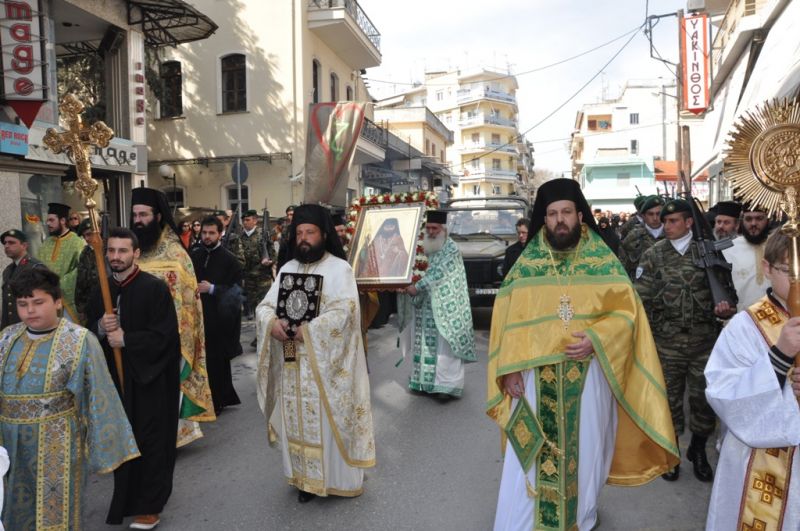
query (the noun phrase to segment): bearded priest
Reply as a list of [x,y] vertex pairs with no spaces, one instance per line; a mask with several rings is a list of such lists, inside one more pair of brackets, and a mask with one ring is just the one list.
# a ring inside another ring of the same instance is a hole
[[406,336],[413,338],[413,367],[409,382],[409,390],[434,394],[444,399],[461,396],[464,388],[465,363],[476,361],[473,323],[463,260],[457,245],[448,235],[446,223],[447,212],[431,210],[426,213],[425,238],[422,245],[429,260],[429,265],[423,278],[405,289],[406,293],[411,296],[411,318],[407,329],[405,325],[406,318],[401,319]]
[[487,413],[508,436],[494,528],[498,530],[535,529],[592,529],[597,523],[598,496],[603,483],[631,486],[647,483],[680,462],[661,369],[646,314],[621,263],[599,236],[591,211],[576,181],[558,178],[541,185],[535,201],[527,245],[501,287],[493,309],[489,349]]
[[[257,388],[259,404],[266,418],[270,443],[280,440],[284,472],[288,482],[299,490],[298,501],[305,504],[316,496],[333,495],[351,497],[361,495],[365,468],[374,467],[375,453],[369,384],[360,327],[359,297],[353,272],[348,263],[328,211],[318,205],[303,205],[295,208],[293,220],[286,233],[288,262],[280,268],[278,278],[256,310],[259,361],[257,375]],[[316,311],[305,296],[279,300],[279,292],[295,286],[295,275],[308,275],[302,285],[313,288],[320,276],[322,281]],[[277,316],[288,306],[287,313],[292,318],[299,310],[316,312],[316,316],[294,329],[288,320]],[[303,298],[306,307],[299,309],[293,304]]]

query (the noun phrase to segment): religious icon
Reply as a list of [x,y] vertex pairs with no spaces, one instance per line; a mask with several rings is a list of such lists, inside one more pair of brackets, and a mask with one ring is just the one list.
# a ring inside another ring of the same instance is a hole
[[421,203],[370,206],[362,209],[358,219],[349,258],[359,287],[368,287],[374,289],[389,289],[411,285],[419,231],[425,206]]

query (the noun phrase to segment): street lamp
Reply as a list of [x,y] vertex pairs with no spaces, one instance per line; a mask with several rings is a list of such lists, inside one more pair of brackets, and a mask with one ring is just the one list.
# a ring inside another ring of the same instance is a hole
[[168,181],[172,181],[173,188],[172,207],[172,213],[174,218],[177,206],[177,192],[176,175],[173,169],[170,165],[166,164],[162,164],[159,168],[159,174],[163,179]]

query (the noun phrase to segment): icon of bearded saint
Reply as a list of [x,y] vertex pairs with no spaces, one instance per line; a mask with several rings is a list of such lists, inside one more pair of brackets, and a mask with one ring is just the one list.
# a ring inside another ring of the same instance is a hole
[[362,278],[395,277],[401,277],[405,275],[409,256],[399,229],[399,224],[397,218],[386,218],[374,238],[360,254],[357,271],[357,277]]

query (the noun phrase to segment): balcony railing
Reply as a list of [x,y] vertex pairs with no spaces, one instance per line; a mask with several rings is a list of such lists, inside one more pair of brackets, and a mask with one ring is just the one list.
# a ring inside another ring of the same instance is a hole
[[712,47],[712,64],[715,71],[725,52],[726,46],[733,35],[737,26],[742,18],[756,14],[759,9],[765,0],[733,0],[729,6],[716,34]]
[[486,124],[498,125],[508,127],[515,128],[517,127],[517,123],[516,119],[506,118],[490,114],[477,113],[472,115],[466,114],[462,114],[459,120],[459,124],[461,127]]
[[388,138],[389,133],[387,129],[382,128],[370,120],[365,117],[360,136],[376,145],[385,149],[388,145],[389,137]]
[[482,84],[480,85],[470,87],[472,88],[458,90],[457,95],[457,102],[460,104],[479,99],[492,99],[502,101],[513,104],[516,104],[516,97],[513,95],[505,91],[492,88],[489,84]]
[[369,18],[360,6],[356,0],[309,0],[308,9],[321,9],[344,8],[346,12],[350,15],[371,43],[380,51],[380,34]]
[[493,150],[498,152],[507,153],[518,155],[518,151],[514,145],[494,143],[476,142],[469,142],[459,146],[459,150],[464,151],[491,151]]
[[482,166],[476,167],[467,166],[464,171],[463,179],[487,179],[507,181],[512,181],[516,182],[518,179],[517,172],[513,170],[486,168]]

